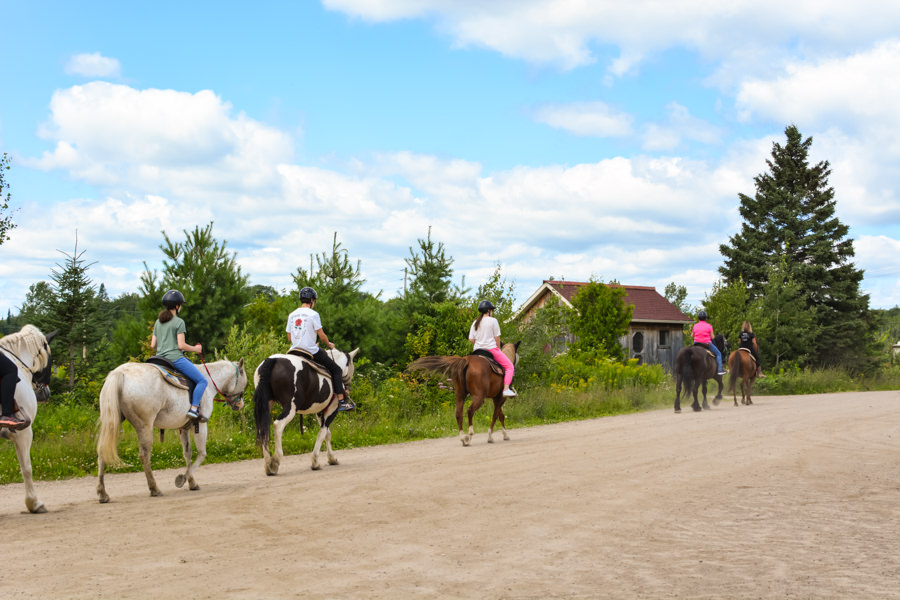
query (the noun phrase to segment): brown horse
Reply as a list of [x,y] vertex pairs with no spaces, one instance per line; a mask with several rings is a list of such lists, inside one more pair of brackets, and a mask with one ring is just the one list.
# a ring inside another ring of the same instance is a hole
[[[460,441],[464,446],[468,446],[474,434],[473,423],[473,415],[481,406],[487,396],[493,399],[494,410],[488,434],[488,443],[493,443],[492,435],[495,423],[499,419],[504,440],[508,440],[509,436],[505,427],[505,416],[502,409],[505,399],[503,395],[503,376],[493,371],[487,358],[477,355],[461,356],[430,356],[422,357],[414,361],[407,367],[407,371],[422,371],[437,372],[449,377],[453,384],[456,396],[456,418],[458,425]],[[501,350],[515,366],[518,361],[517,350],[520,342],[502,344]],[[472,400],[467,412],[468,416],[468,433],[463,435],[463,409],[467,395],[472,395]]]
[[[693,395],[693,402],[691,406],[694,411],[699,411],[710,408],[707,402],[707,379],[714,379],[719,385],[718,392],[713,402],[717,406],[722,398],[723,381],[718,372],[716,359],[703,345],[695,345],[682,348],[676,358],[676,397],[674,407],[675,413],[681,413],[681,405],[680,401],[682,386],[684,384],[685,394]],[[727,341],[723,336],[717,335],[713,341],[722,353],[726,353]],[[702,408],[698,401],[698,389],[702,385],[703,400]]]
[[751,354],[749,349],[741,348],[736,351],[731,353],[728,359],[729,373],[729,389],[733,394],[734,406],[738,406],[735,387],[736,381],[739,377],[741,380],[742,402],[745,405],[753,404],[751,398],[752,388],[756,378],[757,370],[757,365]]

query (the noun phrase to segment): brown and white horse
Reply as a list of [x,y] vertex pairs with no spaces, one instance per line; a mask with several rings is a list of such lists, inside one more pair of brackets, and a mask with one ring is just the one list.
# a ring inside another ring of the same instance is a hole
[[[320,467],[318,459],[322,444],[325,444],[329,465],[339,464],[332,451],[330,426],[338,411],[338,402],[334,397],[331,377],[317,370],[309,360],[292,354],[276,354],[268,357],[259,365],[255,373],[254,413],[256,425],[257,441],[263,452],[265,471],[267,475],[276,475],[283,457],[282,437],[285,428],[297,414],[316,414],[320,429],[313,449],[311,468],[317,471]],[[335,349],[318,351],[326,352],[341,369],[343,384],[348,387],[354,373],[353,359],[358,352],[358,348],[348,353]],[[280,415],[274,420],[275,438],[275,451],[272,455],[269,448],[272,423],[271,411],[275,402],[282,407]]]
[[56,334],[56,331],[45,336],[31,324],[24,326],[20,331],[0,338],[0,350],[17,365],[19,381],[15,390],[15,400],[20,417],[27,423],[23,428],[15,430],[7,428],[0,429],[0,438],[11,440],[14,444],[25,487],[26,497],[25,501],[28,511],[32,513],[45,513],[46,509],[42,502],[38,499],[34,489],[30,451],[33,439],[33,426],[37,411],[38,400],[46,400],[49,396],[49,382],[51,363],[49,343]]
[[[474,434],[473,416],[488,397],[493,399],[494,409],[488,434],[488,443],[493,443],[493,432],[496,421],[500,421],[504,441],[510,439],[505,426],[505,416],[502,409],[505,399],[503,395],[504,378],[492,370],[490,362],[483,356],[472,354],[464,357],[454,356],[426,356],[415,360],[407,367],[406,371],[416,371],[437,372],[449,377],[453,384],[456,397],[456,416],[460,440],[463,446],[468,446]],[[520,342],[502,344],[501,350],[515,366],[518,362],[517,350]],[[463,434],[463,412],[465,401],[470,394],[473,398],[467,412],[468,418],[468,434]]]

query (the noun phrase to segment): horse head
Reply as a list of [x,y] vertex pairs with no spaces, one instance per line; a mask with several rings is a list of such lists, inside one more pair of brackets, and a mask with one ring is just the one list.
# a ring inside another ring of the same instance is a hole
[[237,362],[226,361],[234,368],[234,379],[228,378],[225,380],[229,383],[223,383],[222,389],[217,388],[213,379],[214,386],[216,390],[223,398],[225,403],[235,411],[241,410],[244,406],[243,393],[247,385],[248,381],[244,365],[244,359],[242,358]]
[[342,381],[345,386],[349,384],[353,377],[354,373],[354,366],[353,361],[359,350],[359,347],[349,352],[345,352],[335,348],[327,351],[330,357],[340,368],[342,372]]

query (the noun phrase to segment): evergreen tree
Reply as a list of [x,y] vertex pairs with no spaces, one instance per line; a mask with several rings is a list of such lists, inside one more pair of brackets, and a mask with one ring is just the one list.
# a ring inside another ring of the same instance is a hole
[[626,305],[624,299],[626,292],[624,288],[614,283],[608,285],[592,280],[574,295],[571,302],[578,314],[571,320],[572,332],[576,337],[576,347],[583,350],[595,350],[605,355],[620,359],[624,357],[624,350],[619,343],[619,338],[627,334],[633,311],[633,305]]
[[[16,226],[9,214],[4,214],[9,208],[11,197],[8,184],[5,178],[5,172],[10,169],[9,165],[10,161],[7,154],[3,153],[0,157],[0,246],[9,238],[9,231]],[[4,191],[6,192],[4,197]]]
[[411,257],[404,260],[408,266],[411,280],[408,291],[405,295],[412,313],[427,311],[429,305],[437,304],[454,299],[453,290],[451,283],[453,258],[447,256],[442,242],[435,244],[430,238],[431,228],[429,226],[427,238],[418,240],[420,253],[415,252],[410,246]]
[[48,316],[47,329],[59,331],[53,343],[65,346],[70,386],[74,386],[76,375],[76,364],[88,359],[88,348],[100,340],[104,333],[97,290],[87,272],[94,263],[86,264],[83,258],[85,251],[78,252],[76,237],[75,249],[72,255],[59,251],[67,258],[62,265],[58,264],[51,274],[54,295]]
[[146,267],[141,277],[141,307],[145,319],[152,322],[162,308],[161,298],[168,289],[176,289],[182,292],[186,299],[181,315],[187,322],[187,341],[192,344],[200,343],[209,350],[223,345],[231,327],[240,324],[244,306],[251,300],[247,280],[236,261],[236,255],[227,251],[227,240],[219,243],[212,234],[213,222],[201,229],[198,225],[192,232],[184,231],[185,242],[173,242],[164,231],[164,243],[160,247],[164,254],[162,279],[157,283],[157,273]]
[[741,279],[747,284],[751,302],[764,294],[772,267],[784,261],[782,275],[796,286],[813,316],[810,361],[816,365],[856,364],[869,353],[870,326],[868,315],[868,296],[859,291],[864,272],[852,263],[854,255],[852,240],[847,238],[848,228],[835,217],[834,189],[827,184],[831,170],[827,160],[810,166],[808,159],[812,138],[803,139],[797,128],[792,125],[785,129],[786,145],[773,144],[772,157],[766,161],[770,171],[755,177],[755,197],[740,194],[740,213],[743,219],[741,231],[719,247],[726,263],[719,269],[728,283]]
[[813,330],[813,313],[808,306],[800,288],[786,274],[784,261],[780,265],[769,267],[765,292],[753,302],[750,310],[751,322],[758,340],[760,358],[768,368],[777,369],[785,364],[802,365],[806,360],[811,346]]

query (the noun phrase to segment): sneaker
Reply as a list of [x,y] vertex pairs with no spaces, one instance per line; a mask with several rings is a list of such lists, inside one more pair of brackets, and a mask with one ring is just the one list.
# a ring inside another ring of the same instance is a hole
[[18,429],[25,424],[24,420],[14,415],[3,415],[0,419],[0,427],[8,427],[14,429]]
[[718,374],[719,376],[726,375],[728,371],[722,370],[718,372]]
[[506,397],[513,397],[517,396],[517,394],[512,388],[503,391],[503,396]]
[[193,405],[187,413],[187,416],[191,419],[198,419],[199,417],[199,411],[198,407],[195,407]]
[[338,411],[350,411],[355,410],[356,406],[354,402],[347,397],[346,396],[338,401]]

